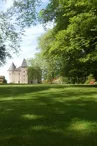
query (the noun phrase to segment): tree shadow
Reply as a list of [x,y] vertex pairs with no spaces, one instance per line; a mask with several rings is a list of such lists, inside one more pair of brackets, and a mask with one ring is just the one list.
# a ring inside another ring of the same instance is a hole
[[43,90],[47,90],[51,87],[47,86],[41,86],[41,87],[37,85],[35,86],[31,86],[33,85],[29,86],[23,85],[25,86],[21,85],[16,86],[18,85],[10,85],[12,86],[8,85],[10,86],[6,85],[8,86],[0,86],[0,97],[9,97],[14,96],[15,97],[29,93],[42,91]]
[[[78,89],[74,88],[73,89],[65,88],[62,85],[60,89],[60,87],[54,87],[53,89],[50,87],[40,89],[40,90],[36,89],[32,91],[31,87],[25,91],[25,87],[24,90],[24,94],[22,90],[21,93],[17,93],[16,97],[21,95],[28,94],[28,95],[33,98],[20,99],[16,98],[16,100],[12,99],[13,100],[4,100],[0,101],[0,144],[4,146],[18,146],[16,145],[23,146],[63,146],[63,145],[70,146],[96,146],[97,144],[97,111],[97,93],[95,89],[94,88],[86,89],[82,90],[82,88]],[[8,96],[10,96],[10,93],[8,89],[7,92]]]
[[[37,92],[37,93],[43,91],[51,89],[51,88],[56,89],[62,89],[67,88],[65,89],[70,88],[75,89],[75,87],[77,88],[81,88],[82,86],[82,90],[84,88],[89,88],[93,87],[93,88],[95,87],[96,89],[97,85],[73,85],[75,84],[71,85],[56,85],[50,84],[48,85],[4,85],[0,86],[0,97],[16,97],[21,95],[25,95],[25,94]],[[69,97],[69,93],[71,96],[71,92],[70,94],[69,92],[67,96]],[[73,91],[72,94],[75,94]],[[63,92],[64,94],[64,91]]]

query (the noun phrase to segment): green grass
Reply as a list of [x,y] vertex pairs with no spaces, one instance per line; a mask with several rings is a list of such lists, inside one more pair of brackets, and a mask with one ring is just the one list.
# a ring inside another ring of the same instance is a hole
[[54,85],[23,85],[18,86],[14,85],[8,86],[0,86],[0,146],[97,146],[97,87],[87,86],[76,86]]

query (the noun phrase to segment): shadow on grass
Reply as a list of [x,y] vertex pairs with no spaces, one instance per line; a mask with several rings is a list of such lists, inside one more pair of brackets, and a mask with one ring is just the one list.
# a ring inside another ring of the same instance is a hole
[[[51,88],[56,89],[73,88],[72,89],[76,87],[77,88],[81,88],[82,86],[82,90],[84,88],[91,88],[91,87],[95,88],[93,87],[97,88],[97,85],[73,85],[75,84],[71,85],[55,85],[52,84],[48,85],[33,85],[35,86],[31,85],[3,85],[1,86],[0,84],[0,97],[12,97],[10,96],[15,97],[22,95],[24,95],[28,93],[32,93],[36,92],[34,93],[38,92],[36,93],[43,91],[51,89]],[[72,94],[77,94],[73,92],[72,92]],[[71,96],[71,91],[70,94]],[[67,96],[69,97],[68,94]],[[61,94],[62,96],[62,93]]]
[[[26,94],[32,98],[28,99],[30,98],[22,99],[21,98],[16,100],[12,99],[13,100],[4,100],[0,101],[0,145],[5,146],[18,146],[16,145],[23,146],[64,146],[62,145],[71,146],[96,146],[97,144],[97,108],[97,92],[95,88],[77,88],[79,89],[73,88],[64,88],[64,86],[62,86],[58,87],[58,86],[51,88],[52,86],[43,87],[37,86],[38,87],[36,90],[36,86],[32,86],[34,87],[27,87],[27,89],[24,87],[19,87],[13,92],[17,92],[16,93],[15,97],[20,96]],[[9,97],[10,95],[14,94],[8,89],[6,92],[5,96]],[[2,97],[3,95],[4,89],[2,92]]]
[[15,97],[23,95],[24,96],[26,94],[34,93],[35,92],[36,93],[37,91],[37,93],[41,91],[47,90],[51,87],[47,86],[40,86],[42,87],[35,85],[37,86],[25,86],[27,85],[23,86],[18,86],[20,85],[16,86],[1,86],[0,89],[0,97],[9,97],[7,98],[12,97],[14,97],[15,99]]

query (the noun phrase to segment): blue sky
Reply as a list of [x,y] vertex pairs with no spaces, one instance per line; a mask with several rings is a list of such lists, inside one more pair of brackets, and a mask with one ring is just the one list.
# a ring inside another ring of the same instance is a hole
[[[16,66],[20,66],[24,57],[26,59],[30,58],[34,57],[34,56],[37,51],[36,46],[37,48],[37,39],[40,35],[44,33],[45,31],[42,25],[40,24],[35,25],[37,26],[31,26],[30,28],[26,28],[25,30],[25,34],[22,38],[23,42],[22,40],[21,47],[21,51],[18,53],[20,54],[14,55],[12,59],[7,59],[7,63],[2,67],[0,67],[0,75],[4,75],[9,82],[8,73],[7,71],[12,62],[14,62]],[[6,9],[12,5],[12,1],[14,0],[7,0],[6,3],[2,2],[4,3],[0,3],[0,9]],[[42,8],[44,8],[47,4],[49,0],[41,0],[43,1]],[[48,27],[52,27],[52,25],[48,25]]]

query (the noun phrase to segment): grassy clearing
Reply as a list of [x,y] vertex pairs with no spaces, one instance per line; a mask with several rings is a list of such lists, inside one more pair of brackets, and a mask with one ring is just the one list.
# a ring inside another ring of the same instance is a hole
[[81,86],[72,86],[56,85],[58,86],[52,85],[47,85],[21,86],[12,86],[0,86],[0,146],[97,146],[97,87]]

